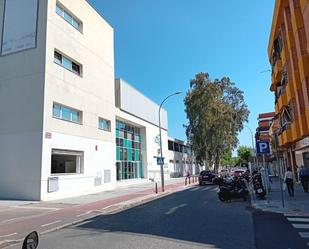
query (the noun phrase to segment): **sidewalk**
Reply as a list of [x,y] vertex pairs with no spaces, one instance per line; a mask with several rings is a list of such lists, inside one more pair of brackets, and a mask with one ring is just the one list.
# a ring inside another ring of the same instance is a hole
[[92,218],[96,216],[115,212],[162,197],[171,193],[179,191],[191,186],[185,186],[185,178],[178,178],[165,181],[165,193],[161,192],[160,182],[158,182],[158,194],[155,193],[154,182],[143,183],[125,186],[121,186],[114,190],[110,191],[106,191],[95,194],[47,202],[36,202],[10,201],[0,200],[0,248],[4,247],[11,243],[19,241],[25,237],[27,233],[35,230],[42,234],[60,229],[67,226],[78,223],[86,219]]
[[309,194],[304,192],[302,188],[301,184],[296,183],[294,186],[295,196],[290,198],[286,189],[283,193],[284,201],[284,207],[282,207],[282,201],[279,181],[279,177],[272,178],[271,190],[268,195],[266,200],[258,200],[255,195],[251,199],[252,206],[258,209],[265,211],[275,212],[282,213],[292,213],[296,215],[309,215]]

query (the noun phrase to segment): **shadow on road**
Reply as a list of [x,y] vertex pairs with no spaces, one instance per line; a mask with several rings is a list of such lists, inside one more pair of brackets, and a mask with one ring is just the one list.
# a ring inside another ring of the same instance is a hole
[[239,202],[223,203],[218,200],[216,192],[216,186],[196,186],[196,187],[182,191],[148,203],[115,214],[98,216],[74,227],[74,229],[93,231],[105,233],[122,233],[140,235],[153,237],[154,236],[164,239],[180,240],[184,242],[196,243],[207,246],[203,248],[237,249],[249,249],[254,248],[253,229],[251,217],[251,213],[246,209],[247,202]]

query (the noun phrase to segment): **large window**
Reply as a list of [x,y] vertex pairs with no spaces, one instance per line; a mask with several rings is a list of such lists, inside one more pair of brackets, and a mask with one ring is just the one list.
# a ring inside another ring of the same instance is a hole
[[79,174],[83,173],[83,152],[78,151],[58,150],[54,149],[52,150],[51,163],[51,174]]
[[117,161],[116,165],[117,171],[117,180],[121,180],[137,178],[142,178],[143,176],[142,168],[141,147],[141,140],[140,128],[124,123],[125,122],[116,121],[116,155]]
[[54,51],[54,62],[59,65],[80,76],[82,75],[81,68],[82,70],[82,65],[70,59],[59,52],[58,51]]
[[56,118],[72,122],[81,124],[82,122],[82,112],[62,105],[57,103],[54,103],[53,106],[53,117]]
[[75,28],[81,32],[82,32],[82,22],[61,5],[58,3],[57,2],[56,9],[56,13],[60,16]]
[[108,120],[104,119],[100,117],[99,117],[98,121],[98,125],[99,129],[105,130],[106,131],[110,131],[111,126],[111,122]]

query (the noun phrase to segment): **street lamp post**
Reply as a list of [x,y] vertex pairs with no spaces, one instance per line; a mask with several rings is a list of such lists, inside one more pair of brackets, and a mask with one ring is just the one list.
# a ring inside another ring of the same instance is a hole
[[[160,114],[163,103],[169,98],[175,95],[178,95],[182,93],[183,92],[178,92],[174,93],[166,97],[161,103],[159,109],[159,138],[160,142],[159,140],[160,146],[160,152],[161,160],[163,157],[162,143],[161,126],[161,116]],[[161,176],[161,180],[162,192],[166,191],[164,189],[164,176],[163,163],[160,164]]]
[[257,166],[258,166],[258,160],[256,152],[255,143],[254,142],[253,133],[250,127],[246,125],[243,126],[247,128],[248,128],[251,134],[251,136],[252,146],[255,152],[255,158]]

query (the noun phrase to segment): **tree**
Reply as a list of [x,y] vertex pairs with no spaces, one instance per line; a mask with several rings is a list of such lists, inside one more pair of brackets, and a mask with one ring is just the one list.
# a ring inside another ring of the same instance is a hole
[[197,160],[202,166],[205,162],[208,167],[214,166],[216,172],[223,155],[226,151],[230,151],[237,146],[238,142],[237,135],[243,128],[243,122],[247,121],[249,113],[247,106],[244,101],[243,92],[237,88],[233,82],[227,77],[211,80],[208,73],[199,73],[190,82],[190,88],[187,93],[184,101],[186,108],[187,117],[189,122],[186,127],[186,131],[188,139],[191,143]]
[[220,164],[225,167],[233,167],[239,162],[239,158],[238,157],[234,157],[232,156],[232,152],[227,150],[228,151],[224,152],[221,158],[221,160]]
[[248,163],[249,161],[249,159],[251,155],[251,148],[246,146],[239,146],[237,152],[238,157],[240,158],[240,162],[244,162]]

